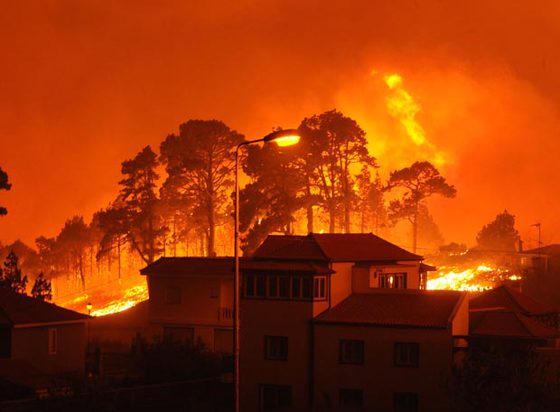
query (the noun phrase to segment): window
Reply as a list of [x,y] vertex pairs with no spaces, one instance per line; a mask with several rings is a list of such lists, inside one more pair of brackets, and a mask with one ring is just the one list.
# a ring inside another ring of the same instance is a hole
[[0,326],[0,358],[11,358],[11,326]]
[[418,397],[417,393],[405,392],[398,392],[394,394],[394,412],[418,412]]
[[339,362],[343,364],[364,364],[364,342],[360,340],[339,340]]
[[324,299],[325,297],[325,286],[326,278],[324,277],[315,277],[314,280],[314,296],[313,294],[314,299]]
[[259,411],[272,411],[289,410],[292,405],[292,395],[291,386],[283,385],[260,385],[259,392],[260,398],[259,402],[260,404]]
[[164,339],[172,341],[176,341],[185,343],[189,342],[190,343],[194,342],[194,328],[189,327],[173,326],[163,326],[163,333]]
[[264,275],[244,275],[244,291],[246,297],[265,297],[265,279]]
[[378,282],[379,288],[385,288],[406,289],[407,287],[407,273],[380,273],[378,276]]
[[287,360],[288,356],[288,337],[282,336],[265,336],[265,359],[270,360]]
[[397,342],[394,346],[394,365],[401,367],[419,367],[419,343],[403,342]]
[[48,329],[48,354],[53,355],[57,353],[58,340],[57,333],[57,329],[55,328],[50,328],[52,329]]
[[164,300],[166,304],[180,304],[181,302],[182,292],[181,287],[180,287],[176,285],[168,285],[166,288],[165,292],[165,296]]
[[363,405],[363,391],[359,389],[340,389],[339,394],[339,402],[340,406],[346,410],[353,410],[361,408]]
[[273,275],[245,275],[244,280],[243,289],[245,297],[256,297],[276,299],[311,300],[325,300],[327,292],[327,281],[325,276],[320,276],[316,277],[301,275],[282,275],[277,274]]

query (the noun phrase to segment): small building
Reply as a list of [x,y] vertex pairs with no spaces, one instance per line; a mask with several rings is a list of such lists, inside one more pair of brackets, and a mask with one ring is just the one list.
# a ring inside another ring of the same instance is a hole
[[33,377],[26,373],[26,378],[32,378],[37,382],[45,383],[48,377],[75,376],[83,375],[85,366],[85,354],[87,334],[87,324],[88,316],[24,295],[16,293],[6,288],[0,288],[0,379],[7,381],[15,381],[22,384],[18,372],[24,368],[32,372]]
[[231,257],[204,258],[198,257],[181,257],[171,258],[163,257],[141,270],[141,274],[146,276],[149,290],[148,315],[150,335],[168,336],[179,340],[202,341],[209,349],[219,352],[231,352],[233,341],[233,281],[234,263]]

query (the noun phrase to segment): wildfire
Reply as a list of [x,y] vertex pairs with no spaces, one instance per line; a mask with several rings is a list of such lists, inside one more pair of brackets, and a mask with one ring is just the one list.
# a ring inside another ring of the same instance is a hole
[[387,108],[389,115],[396,119],[401,123],[410,139],[416,146],[421,147],[427,150],[432,162],[438,167],[444,166],[445,162],[444,155],[427,139],[425,129],[416,119],[417,114],[421,111],[421,107],[404,87],[402,77],[396,73],[384,76],[385,83],[392,93],[387,99]]
[[138,285],[125,290],[122,298],[105,303],[101,308],[92,311],[91,315],[96,317],[103,316],[120,312],[130,308],[143,301],[148,299],[148,291],[145,285]]
[[458,268],[441,267],[439,273],[427,281],[427,289],[432,290],[452,290],[478,292],[491,289],[500,283],[507,280],[512,281],[517,281],[521,279],[520,275],[511,274],[509,269],[503,268],[488,264],[479,264],[478,266],[461,270]]
[[119,288],[114,289],[109,295],[95,291],[91,293],[84,293],[64,302],[55,302],[59,305],[70,309],[86,313],[87,303],[92,303],[92,310],[89,314],[95,317],[108,315],[120,312],[130,308],[143,301],[148,299],[148,290],[145,284],[130,286],[123,291]]

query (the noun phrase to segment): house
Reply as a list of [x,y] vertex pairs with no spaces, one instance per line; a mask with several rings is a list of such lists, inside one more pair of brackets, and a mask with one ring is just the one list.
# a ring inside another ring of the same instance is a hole
[[200,340],[213,350],[220,352],[231,352],[233,339],[233,279],[234,263],[231,257],[204,258],[192,257],[167,258],[163,257],[141,270],[141,274],[146,276],[149,290],[148,319],[150,326],[150,335],[168,336],[177,339],[193,341]]
[[[19,379],[23,376],[36,382],[41,382],[38,386],[43,386],[48,377],[56,377],[83,374],[85,365],[85,353],[87,334],[87,324],[88,316],[33,298],[17,293],[5,288],[0,288],[0,380],[27,384]],[[23,374],[19,373],[24,369],[31,372]],[[35,389],[45,389],[39,387]]]
[[[465,293],[422,290],[427,271],[435,269],[423,263],[422,256],[411,253],[372,234],[313,234],[305,236],[269,236],[251,257],[242,258],[240,358],[241,408],[245,411],[286,410],[335,410],[379,407],[398,410],[430,411],[445,410],[446,404],[442,381],[452,366],[454,353],[465,348],[468,331],[468,304]],[[150,297],[149,318],[155,332],[187,339],[200,339],[215,350],[231,349],[233,312],[233,258],[162,258],[140,271],[147,276]]]
[[[241,408],[245,411],[329,409],[333,410],[380,407],[399,410],[446,410],[442,386],[405,385],[407,377],[421,382],[438,381],[451,369],[454,349],[465,346],[464,338],[468,333],[468,309],[466,295],[458,292],[427,292],[419,290],[428,266],[423,266],[421,256],[411,253],[372,234],[311,234],[306,236],[269,236],[253,255],[253,261],[277,261],[287,265],[307,263],[308,271],[288,270],[243,270],[244,285],[241,306]],[[421,320],[424,306],[440,313],[436,318]],[[395,361],[395,350],[414,366],[409,369]],[[422,375],[436,371],[437,377],[431,380]]]

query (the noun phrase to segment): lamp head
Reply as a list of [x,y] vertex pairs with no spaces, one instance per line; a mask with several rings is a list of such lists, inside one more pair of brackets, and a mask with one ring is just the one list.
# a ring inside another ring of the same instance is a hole
[[271,133],[263,138],[264,143],[273,141],[280,147],[285,147],[294,145],[298,143],[301,137],[297,129],[286,129],[284,130],[279,130]]

